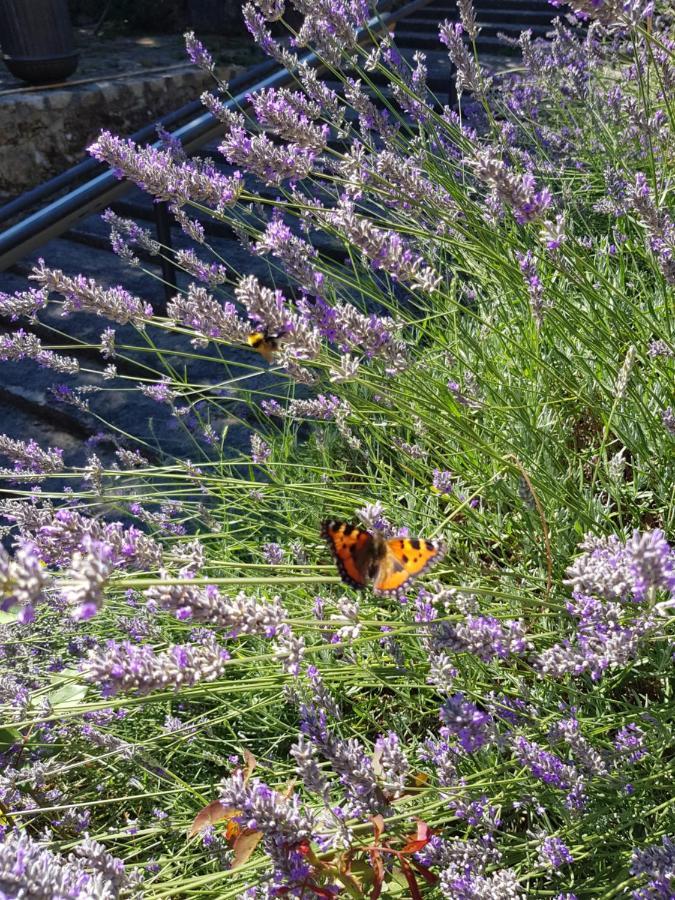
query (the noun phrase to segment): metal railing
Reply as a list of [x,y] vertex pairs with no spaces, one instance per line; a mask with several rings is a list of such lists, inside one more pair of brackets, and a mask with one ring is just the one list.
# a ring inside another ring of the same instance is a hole
[[[93,159],[88,159],[0,207],[0,223],[7,221],[93,172],[99,172],[0,233],[0,271],[7,269],[36,248],[66,232],[78,221],[105,208],[113,201],[133,189],[133,183],[119,179],[110,168]],[[167,129],[184,120],[171,134],[180,141],[189,155],[223,133],[224,125],[203,108],[198,99],[159,119],[156,123]],[[269,60],[233,79],[229,87],[233,96],[224,104],[232,110],[249,106],[248,96],[252,93],[270,88],[281,88],[292,82],[293,76],[273,60]],[[430,4],[434,0],[413,0],[392,12],[392,0],[384,0],[379,11],[358,34],[359,43],[367,43],[371,34],[390,28],[405,17]],[[143,142],[157,132],[154,122],[129,137],[137,143]],[[321,60],[315,53],[308,53],[300,60],[306,64],[321,69]],[[160,210],[157,219],[157,226],[166,233],[167,224]]]

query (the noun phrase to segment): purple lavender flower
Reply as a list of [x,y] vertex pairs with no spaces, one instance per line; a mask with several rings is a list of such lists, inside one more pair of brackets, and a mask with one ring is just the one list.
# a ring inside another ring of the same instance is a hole
[[294,633],[288,625],[284,624],[278,630],[276,637],[274,649],[274,656],[281,664],[282,671],[295,677],[300,674],[305,655],[306,647],[304,638]]
[[472,874],[453,864],[440,874],[440,886],[443,896],[459,900],[517,900],[525,896],[524,890],[519,884],[517,874],[511,869],[502,869],[488,875]]
[[210,73],[214,73],[215,64],[213,59],[204,45],[198,40],[193,32],[185,32],[184,37],[187,54],[192,64]]
[[251,458],[254,464],[262,465],[268,461],[272,452],[270,447],[257,433],[253,433],[250,438],[251,446]]
[[574,766],[563,762],[558,756],[540,747],[535,743],[522,736],[514,736],[511,745],[515,756],[519,763],[527,768],[537,780],[554,788],[566,792],[566,805],[571,809],[583,809],[586,802],[584,779]]
[[254,276],[247,276],[240,279],[235,290],[236,299],[245,308],[249,318],[256,328],[260,328],[271,335],[276,335],[282,338],[276,357],[279,363],[287,369],[296,380],[303,380],[302,375],[307,373],[298,366],[298,361],[312,360],[318,355],[321,344],[319,331],[304,317],[299,315],[293,310],[281,291],[274,291],[262,286]]
[[463,41],[464,27],[463,23],[446,20],[439,27],[440,40],[448,49],[448,54],[456,69],[456,85],[457,93],[461,94],[465,89],[481,97],[490,86],[490,80],[486,77],[481,68],[467,49]]
[[375,757],[382,774],[385,788],[389,791],[403,791],[407,785],[410,774],[410,765],[403,751],[400,739],[395,732],[391,731],[386,735],[380,736],[375,743]]
[[182,687],[215,680],[222,677],[230,654],[213,639],[209,644],[196,645],[176,645],[163,652],[157,653],[149,646],[109,640],[103,649],[91,651],[83,668],[83,676],[88,682],[98,685],[104,696],[111,696],[119,692],[134,692],[141,695],[169,688],[177,691]]
[[526,285],[529,297],[531,311],[537,328],[541,328],[543,324],[543,311],[546,305],[543,298],[544,292],[544,288],[538,273],[534,257],[531,251],[527,251],[525,254],[517,253],[516,256],[518,260],[520,269]]
[[653,14],[654,6],[653,0],[569,0],[569,5],[579,14],[596,20],[605,26],[624,26],[628,25],[635,26],[643,19]]
[[65,574],[65,583],[62,589],[64,598],[72,610],[73,617],[80,620],[86,620],[94,616],[102,607],[104,600],[104,590],[109,579],[114,570],[115,549],[107,543],[85,538],[82,551],[78,550],[73,553],[70,567]]
[[290,751],[290,755],[295,759],[298,773],[304,786],[307,790],[320,796],[326,806],[329,801],[329,787],[326,777],[319,766],[317,749],[313,742],[301,733]]
[[45,592],[51,581],[51,577],[41,564],[36,548],[30,542],[19,546],[13,557],[0,544],[0,611],[6,612],[18,605],[19,621],[26,624],[34,619],[34,608],[43,598]]
[[511,620],[501,621],[493,617],[468,615],[464,622],[451,623],[446,621],[434,625],[431,632],[432,644],[435,649],[473,653],[485,662],[495,659],[505,659],[512,655],[522,655],[530,646],[525,635],[524,622]]
[[449,803],[457,817],[464,820],[474,828],[486,828],[490,833],[499,827],[501,821],[498,808],[490,804],[485,794],[476,800],[471,801],[467,798],[459,796],[450,798]]
[[618,731],[614,739],[614,747],[616,751],[615,764],[618,766],[634,764],[647,757],[648,753],[645,744],[645,733],[639,726],[633,723],[629,723]]
[[234,597],[223,596],[215,585],[200,587],[187,584],[174,585],[160,585],[148,589],[145,593],[147,600],[157,608],[173,612],[179,620],[197,623],[207,623],[226,630],[227,636],[231,638],[241,635],[259,635],[270,638],[275,636],[288,616],[278,597],[265,601],[240,592]]
[[632,853],[630,869],[631,875],[646,875],[651,878],[671,882],[675,881],[675,842],[671,836],[663,835],[660,846],[655,844],[642,848],[635,848]]
[[12,459],[14,464],[13,469],[0,469],[0,474],[11,474],[16,481],[35,481],[42,480],[49,475],[63,471],[63,450],[59,448],[50,448],[44,450],[32,439],[26,442],[10,438],[6,435],[0,433],[0,453]]
[[362,0],[309,0],[294,0],[294,5],[298,11],[304,14],[304,20],[294,41],[295,45],[299,47],[311,46],[324,58],[334,65],[338,65],[343,57],[356,49],[357,43],[358,29],[366,25],[369,16],[368,3]]
[[675,437],[675,411],[670,406],[661,411],[661,420],[664,427],[671,437]]
[[222,782],[219,787],[219,798],[222,805],[242,811],[236,818],[242,826],[255,831],[262,831],[265,837],[265,847],[277,864],[286,868],[288,852],[298,844],[312,839],[315,826],[312,814],[302,806],[298,798],[294,795],[286,797],[270,788],[263,782],[255,778],[247,781],[241,772],[237,772]]
[[662,339],[655,339],[650,342],[647,353],[653,359],[661,357],[664,358],[672,358],[675,354],[669,345]]
[[193,159],[180,163],[175,162],[171,150],[161,150],[151,146],[141,148],[132,141],[117,137],[104,130],[98,140],[88,149],[92,156],[110,165],[119,179],[126,177],[158,199],[167,201],[177,209],[191,201],[209,206],[219,211],[236,203],[242,188],[242,178],[238,172],[232,177],[224,175],[211,163]]
[[567,639],[539,653],[533,662],[540,671],[558,677],[568,673],[576,675],[588,671],[594,680],[599,680],[606,671],[626,665],[637,654],[641,641],[656,625],[652,616],[641,613],[631,618],[627,624],[622,624],[622,607],[617,603],[604,602],[596,598],[574,593],[573,600],[567,604],[567,611],[579,621],[574,641]]
[[330,130],[327,124],[318,125],[313,122],[321,115],[321,107],[303,94],[285,89],[269,89],[256,92],[250,98],[256,115],[261,125],[284,140],[289,141],[318,153],[324,150]]
[[446,700],[440,710],[439,717],[446,727],[443,733],[456,736],[465,753],[470,754],[486,746],[491,742],[493,735],[493,725],[491,717],[488,713],[482,711],[471,701],[465,698],[464,694],[459,692]]
[[565,583],[570,585],[577,591],[610,599],[627,599],[644,600],[651,591],[666,591],[671,593],[675,592],[675,558],[662,530],[656,529],[642,534],[637,531],[625,543],[615,536],[603,537],[586,536],[581,546],[585,551],[568,569]]
[[384,514],[384,509],[383,504],[377,500],[374,504],[368,503],[362,508],[357,510],[357,515],[363,526],[368,530],[378,532],[387,537],[391,537],[395,536],[396,531],[394,527]]
[[20,361],[24,359],[32,359],[41,367],[51,369],[61,374],[77,374],[79,370],[79,363],[74,357],[67,357],[50,350],[44,349],[39,338],[35,334],[19,329],[12,334],[0,334],[0,361]]
[[454,487],[453,482],[453,476],[452,472],[435,468],[433,472],[433,476],[432,483],[434,488],[440,493],[444,495],[450,495],[452,492]]
[[575,759],[588,774],[603,776],[607,775],[608,769],[605,758],[584,736],[581,732],[580,724],[575,715],[575,711],[571,710],[571,715],[556,722],[550,727],[548,735],[549,740],[552,744],[558,741],[563,741],[569,746]]
[[118,897],[121,888],[129,889],[137,886],[134,877],[126,874],[122,863],[106,851],[103,845],[89,839],[76,846],[75,852],[66,857],[50,850],[27,834],[15,830],[6,835],[0,845],[0,892],[8,898],[29,897],[38,900],[60,900],[64,898],[75,900],[86,900],[93,897],[108,898]]
[[539,848],[539,865],[556,870],[567,864],[569,865],[573,864],[574,859],[566,844],[560,838],[553,836],[547,836],[542,841]]
[[162,562],[162,550],[160,545],[137,528],[124,526],[121,522],[105,522],[87,516],[75,509],[62,508],[55,511],[49,508],[43,510],[37,520],[30,521],[26,518],[29,511],[24,507],[14,507],[13,512],[26,537],[39,551],[40,558],[49,565],[69,566],[74,552],[86,550],[86,539],[105,543],[113,547],[115,564],[142,570],[156,570]]
[[477,838],[461,839],[457,838],[449,839],[444,839],[437,835],[433,835],[425,848],[416,855],[416,859],[427,867],[445,867],[454,866],[460,871],[478,874],[484,872],[488,865],[498,863],[502,857],[502,853],[496,845],[493,834],[485,834]]
[[340,714],[333,699],[327,691],[317,671],[311,667],[307,671],[310,684],[309,702],[301,702],[299,708],[302,734],[310,740],[318,753],[326,759],[338,776],[347,800],[347,811],[350,816],[364,817],[369,814],[386,813],[388,805],[377,780],[371,756],[355,738],[343,739],[331,733],[328,727],[331,722],[339,720]]
[[566,240],[565,219],[563,214],[558,214],[556,218],[555,222],[546,221],[542,224],[540,232],[540,237],[547,250],[552,251],[557,251]]
[[80,275],[73,277],[65,275],[61,269],[48,269],[40,259],[30,278],[38,282],[46,291],[59,293],[63,296],[62,311],[64,315],[77,311],[93,312],[97,315],[110,319],[122,325],[132,323],[141,328],[145,325],[146,320],[152,317],[153,313],[151,305],[132,295],[120,286],[104,288],[93,280]]
[[337,231],[340,236],[359,250],[370,262],[373,268],[382,270],[393,279],[410,285],[413,290],[417,289],[429,293],[434,291],[440,283],[440,276],[426,263],[421,255],[414,252],[405,239],[397,232],[380,228],[367,218],[356,214],[354,203],[348,199],[341,199],[337,205],[329,210],[316,211],[315,215],[321,224]]
[[0,291],[0,315],[14,321],[21,317],[25,317],[34,320],[38,312],[46,307],[48,303],[48,292],[43,289],[39,290],[32,288],[27,291],[8,294]]
[[313,303],[301,299],[297,305],[304,318],[318,329],[321,335],[331,343],[335,344],[342,353],[350,351],[361,353],[368,359],[383,359],[387,374],[393,374],[402,371],[407,367],[407,346],[398,336],[402,325],[391,319],[361,313],[354,305],[349,303],[330,305],[318,296]]
[[173,321],[190,329],[196,333],[191,342],[196,346],[205,347],[213,338],[240,344],[245,344],[251,331],[250,324],[239,316],[235,305],[228,302],[222,303],[214,298],[204,287],[194,284],[189,284],[186,295],[178,295],[171,299],[167,307],[167,314]]
[[307,242],[293,233],[290,227],[285,224],[280,214],[276,210],[271,219],[267,224],[263,233],[258,239],[253,250],[258,254],[272,254],[280,260],[286,272],[299,283],[302,288],[312,294],[316,295],[321,291],[324,285],[324,275],[314,266],[319,253]]
[[262,552],[265,562],[271,565],[278,565],[284,562],[285,557],[285,553],[282,547],[278,543],[263,543]]
[[638,172],[630,192],[630,198],[634,209],[642,221],[645,228],[645,242],[647,247],[655,256],[658,265],[668,283],[675,284],[675,221],[666,209],[659,208],[654,198],[646,176],[642,173]]
[[207,284],[211,289],[223,283],[227,280],[227,270],[225,266],[215,262],[207,263],[200,259],[192,249],[181,249],[175,251],[174,256],[175,264],[186,271],[190,275]]
[[274,143],[263,133],[251,136],[244,127],[242,122],[233,122],[218,149],[231,165],[239,166],[269,185],[280,185],[287,180],[293,184],[308,177],[312,172],[317,156],[315,148],[302,146],[296,143],[290,143],[282,146]]
[[467,163],[473,166],[477,176],[493,190],[495,198],[512,209],[517,222],[523,224],[539,219],[551,205],[552,197],[547,188],[537,189],[536,180],[530,171],[520,174],[509,168],[495,149],[487,145],[477,150],[473,159],[468,159]]
[[[298,58],[287,51],[279,42],[274,39],[266,25],[266,15],[261,15],[252,2],[248,2],[243,5],[242,10],[245,25],[255,42],[265,53],[273,58],[290,70],[294,70],[298,64]],[[275,0],[264,0],[264,10],[268,10]]]

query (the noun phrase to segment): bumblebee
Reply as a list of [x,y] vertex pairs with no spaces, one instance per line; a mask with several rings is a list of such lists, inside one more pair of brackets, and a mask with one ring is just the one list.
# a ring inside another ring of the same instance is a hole
[[247,342],[250,347],[257,352],[268,362],[272,362],[275,355],[281,347],[281,339],[288,333],[284,331],[272,336],[267,330],[253,332],[247,337]]

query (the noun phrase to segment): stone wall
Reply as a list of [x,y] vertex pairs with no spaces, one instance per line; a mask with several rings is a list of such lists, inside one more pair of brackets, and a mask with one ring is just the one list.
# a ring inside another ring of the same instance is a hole
[[5,199],[13,197],[55,175],[84,158],[87,146],[94,141],[101,129],[106,128],[123,135],[131,133],[199,96],[213,82],[206,73],[188,67],[177,69],[170,72],[49,89],[0,95],[0,193]]

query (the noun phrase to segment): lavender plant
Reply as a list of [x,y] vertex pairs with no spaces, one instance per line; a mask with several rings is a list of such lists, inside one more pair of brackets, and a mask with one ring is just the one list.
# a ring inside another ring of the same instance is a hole
[[[0,311],[21,324],[0,346],[5,366],[24,359],[58,375],[54,398],[100,420],[107,436],[78,453],[0,435],[6,551],[0,552],[0,892],[8,896],[568,898],[675,895],[672,678],[675,559],[672,548],[673,410],[673,181],[675,42],[670,4],[573,2],[577,18],[559,18],[547,43],[520,36],[521,66],[486,72],[474,50],[479,29],[470,2],[459,2],[460,22],[439,23],[439,37],[457,69],[458,109],[451,109],[427,87],[424,54],[404,58],[389,35],[365,46],[359,39],[374,26],[367,2],[291,2],[303,23],[293,28],[282,0],[245,3],[244,20],[263,50],[289,68],[289,87],[263,91],[237,108],[220,82],[202,100],[223,125],[222,164],[187,157],[173,137],[146,148],[104,132],[91,152],[170,207],[186,241],[174,250],[112,211],[105,215],[115,252],[148,280],[164,256],[180,271],[176,293],[163,311],[129,289],[38,264],[31,291],[0,295]],[[343,586],[318,535],[324,517],[345,517],[389,538],[423,535],[449,544],[444,563],[398,598],[378,599]],[[104,421],[108,396],[128,392],[151,407],[166,430],[135,435]],[[237,234],[243,253],[223,260],[208,236],[209,219]],[[209,51],[188,34],[190,59],[213,73]],[[314,49],[324,72],[298,55]],[[170,424],[183,442],[172,450]]]

